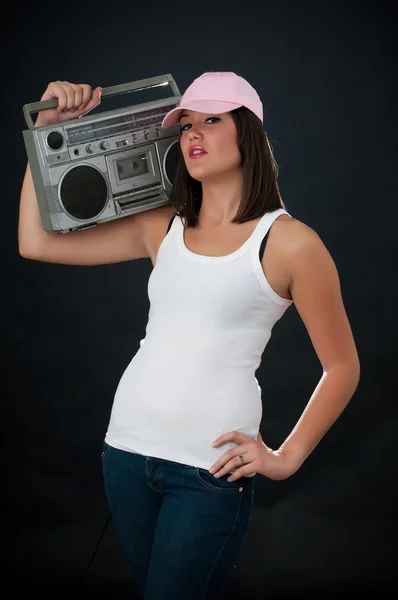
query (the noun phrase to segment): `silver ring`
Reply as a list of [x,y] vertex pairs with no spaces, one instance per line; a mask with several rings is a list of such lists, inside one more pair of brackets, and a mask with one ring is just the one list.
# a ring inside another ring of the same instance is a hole
[[244,462],[244,460],[243,455],[240,454],[239,456],[239,460],[240,459],[243,464]]

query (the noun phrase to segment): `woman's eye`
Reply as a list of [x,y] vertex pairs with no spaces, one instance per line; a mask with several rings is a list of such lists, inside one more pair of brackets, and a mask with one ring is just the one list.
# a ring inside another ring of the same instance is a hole
[[[220,118],[214,117],[210,117],[206,119],[205,122],[212,121],[212,122],[216,122],[220,121]],[[184,131],[186,131],[188,127],[192,126],[191,125],[190,123],[186,123],[186,124],[180,127],[181,132]]]

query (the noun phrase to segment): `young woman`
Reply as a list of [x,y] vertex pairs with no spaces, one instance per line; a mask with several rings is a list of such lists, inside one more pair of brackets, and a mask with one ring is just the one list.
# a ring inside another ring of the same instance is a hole
[[[286,212],[277,184],[277,169],[263,125],[262,102],[253,87],[243,78],[231,72],[212,72],[195,79],[183,96],[179,106],[164,117],[163,128],[180,123],[180,156],[170,205],[102,224],[97,228],[59,236],[47,234],[42,227],[29,166],[22,187],[19,223],[19,246],[22,257],[47,262],[91,265],[150,257],[154,267],[148,283],[150,309],[145,338],[127,367],[117,387],[102,457],[105,486],[113,520],[133,573],[145,600],[207,600],[220,598],[243,539],[251,510],[256,474],[282,481],[297,471],[347,405],[358,384],[360,367],[357,352],[343,303],[335,263],[316,232]],[[255,374],[272,329],[293,301],[303,320],[324,372],[300,419],[280,448],[273,450],[264,443],[259,431],[262,413],[261,392]],[[84,115],[99,103],[101,89],[59,81],[50,83],[41,100],[58,98],[59,108],[40,113],[36,126]]]

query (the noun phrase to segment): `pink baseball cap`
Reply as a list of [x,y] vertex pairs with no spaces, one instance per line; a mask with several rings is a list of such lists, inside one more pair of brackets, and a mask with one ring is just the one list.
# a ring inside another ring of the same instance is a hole
[[183,109],[192,110],[210,114],[218,114],[231,111],[239,107],[244,106],[250,110],[263,122],[263,105],[255,89],[242,77],[232,72],[206,72],[194,80],[181,98],[179,106],[171,110],[164,118],[162,122],[162,128],[167,128],[177,124]]

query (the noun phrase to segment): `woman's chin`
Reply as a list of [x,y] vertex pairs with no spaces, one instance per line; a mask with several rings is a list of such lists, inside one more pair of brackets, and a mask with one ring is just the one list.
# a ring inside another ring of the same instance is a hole
[[220,175],[220,173],[215,172],[205,168],[197,168],[193,167],[195,168],[190,168],[188,171],[190,176],[194,179],[202,183],[204,183],[207,181],[212,181]]
[[189,175],[194,179],[200,182],[203,182],[206,178],[206,173],[198,169],[192,169],[188,171]]

